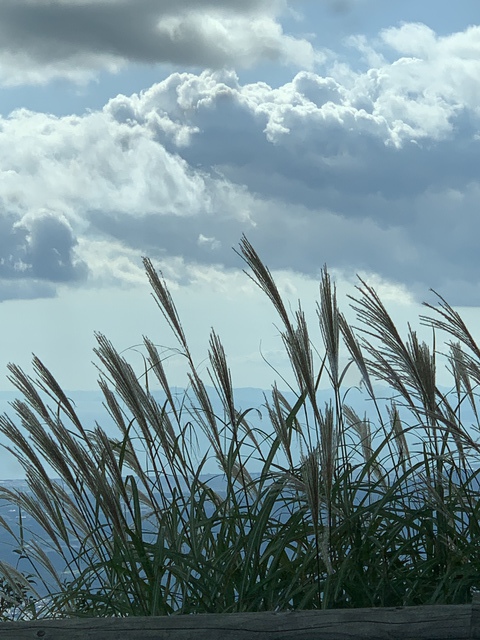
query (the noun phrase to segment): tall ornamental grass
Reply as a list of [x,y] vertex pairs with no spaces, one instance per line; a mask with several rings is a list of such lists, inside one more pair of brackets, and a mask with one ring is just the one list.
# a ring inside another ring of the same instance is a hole
[[[262,409],[262,422],[253,410],[238,410],[233,383],[220,337],[211,331],[206,380],[201,378],[168,287],[149,259],[143,260],[155,300],[188,366],[189,387],[180,401],[172,392],[161,357],[153,341],[145,337],[145,371],[139,375],[104,335],[96,334],[104,403],[118,431],[114,438],[99,425],[83,425],[59,383],[36,356],[33,360],[34,378],[10,363],[9,378],[23,397],[12,403],[17,420],[1,415],[0,430],[8,442],[7,448],[24,468],[28,490],[0,487],[0,496],[42,528],[44,536],[31,538],[21,518],[18,529],[1,520],[20,556],[16,567],[2,563],[2,617],[160,615],[343,607],[347,608],[470,602],[472,591],[480,585],[478,427],[478,385],[480,381],[480,349],[457,313],[440,295],[422,319],[435,335],[446,332],[451,391],[445,394],[437,385],[437,351],[420,340],[411,328],[404,340],[375,291],[361,279],[351,303],[356,311],[358,328],[352,328],[338,308],[335,287],[325,267],[322,272],[317,306],[318,326],[308,326],[302,306],[289,313],[271,274],[244,236],[238,252],[248,268],[247,274],[269,298],[279,316],[282,339],[292,367],[296,401],[291,403],[274,383]],[[204,470],[213,457],[224,480],[223,491],[205,479]],[[349,403],[350,393],[362,392],[371,416],[359,415]],[[345,374],[356,369],[362,382],[358,391],[346,388]],[[219,416],[215,411],[206,385],[212,385],[223,407]],[[163,391],[166,400],[159,404],[151,390],[153,379]],[[320,403],[318,388],[330,386],[330,402]],[[385,385],[387,401],[374,395],[379,383]],[[60,574],[54,567],[52,552],[66,568]]]

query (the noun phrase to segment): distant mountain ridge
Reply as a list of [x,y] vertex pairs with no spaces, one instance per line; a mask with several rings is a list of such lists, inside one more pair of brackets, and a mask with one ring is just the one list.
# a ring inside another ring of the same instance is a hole
[[[73,403],[80,421],[87,430],[94,429],[97,423],[111,436],[118,436],[118,430],[103,404],[104,400],[102,392],[98,390],[75,390],[65,391],[66,395]],[[268,432],[268,413],[265,407],[265,399],[271,399],[271,391],[254,387],[234,388],[234,399],[237,410],[243,412],[249,409],[256,409],[248,413],[247,419],[252,426]],[[347,393],[344,401],[362,418],[366,415],[372,422],[372,427],[379,426],[375,408],[365,392],[352,388]],[[0,450],[0,479],[19,479],[24,477],[23,471],[10,454]],[[0,415],[5,413],[18,425],[18,419],[10,403],[17,398],[22,399],[19,391],[13,389],[9,391],[0,391]],[[387,387],[376,386],[375,390],[384,418],[387,419],[385,408],[393,394],[392,390]],[[221,401],[214,388],[210,386],[207,390],[214,410],[217,416],[222,417],[224,413]],[[332,398],[332,389],[320,389],[317,394],[319,405],[322,409]],[[465,402],[465,410],[463,414],[463,422],[468,425],[473,423],[473,414]],[[180,387],[172,387],[172,394],[181,402],[184,397],[185,390]],[[288,402],[293,406],[299,396],[290,391],[282,391]],[[159,389],[151,391],[161,405],[165,400],[165,393]],[[218,467],[213,463],[204,470],[209,473],[215,473]],[[207,446],[206,439],[200,431],[199,436],[202,448]],[[54,409],[54,401],[46,400],[47,405]],[[190,399],[194,398],[193,390],[189,390]],[[0,435],[0,443],[7,444],[4,440]],[[190,417],[185,413],[185,424]],[[298,417],[302,420],[301,412]]]

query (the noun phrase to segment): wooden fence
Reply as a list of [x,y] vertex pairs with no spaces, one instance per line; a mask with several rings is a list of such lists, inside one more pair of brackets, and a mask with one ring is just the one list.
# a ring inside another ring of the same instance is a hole
[[28,622],[0,622],[0,640],[223,640],[350,640],[354,639],[377,640],[457,640],[480,639],[480,594],[474,596],[472,605],[434,605],[413,607],[312,611],[188,615],[184,616],[39,620]]

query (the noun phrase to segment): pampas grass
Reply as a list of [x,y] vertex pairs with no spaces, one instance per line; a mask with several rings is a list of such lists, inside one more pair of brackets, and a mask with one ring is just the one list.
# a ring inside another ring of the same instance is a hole
[[[325,267],[321,274],[316,326],[308,326],[301,306],[289,314],[271,274],[244,236],[237,252],[244,261],[247,274],[271,300],[281,323],[280,333],[294,373],[296,402],[290,403],[274,382],[264,405],[262,428],[252,420],[256,413],[237,410],[233,381],[220,337],[213,330],[209,340],[207,381],[200,377],[168,286],[148,258],[143,261],[155,300],[188,366],[189,386],[181,402],[172,393],[162,359],[152,339],[144,338],[145,370],[140,376],[104,335],[98,334],[96,352],[101,373],[99,385],[118,434],[113,438],[98,424],[88,430],[79,420],[74,407],[44,363],[34,357],[32,377],[11,363],[8,377],[22,396],[11,405],[17,420],[0,415],[0,431],[25,472],[27,490],[0,487],[0,496],[39,524],[44,536],[29,540],[22,526],[17,533],[1,520],[21,558],[16,568],[0,563],[0,571],[16,609],[2,610],[3,617],[164,615],[198,613],[470,602],[472,590],[480,587],[478,453],[478,413],[476,389],[480,381],[480,350],[458,314],[441,298],[422,319],[435,332],[452,336],[448,355],[453,391],[445,395],[437,385],[437,348],[421,341],[410,327],[405,341],[375,291],[361,279],[351,303],[357,314],[358,328],[351,327],[338,307],[335,287]],[[344,376],[352,366],[362,379],[361,390],[375,416],[360,415],[350,404]],[[224,491],[216,490],[202,472],[213,457],[224,479]],[[387,386],[394,398],[386,401],[374,395],[377,381]],[[206,384],[212,384],[223,410],[216,415]],[[159,403],[149,389],[154,378],[164,393],[166,401]],[[331,400],[322,406],[319,400],[319,385],[331,387]],[[477,423],[467,426],[462,420],[467,403]],[[53,551],[66,568],[59,575],[48,553]],[[349,362],[342,370],[340,352],[349,354]]]

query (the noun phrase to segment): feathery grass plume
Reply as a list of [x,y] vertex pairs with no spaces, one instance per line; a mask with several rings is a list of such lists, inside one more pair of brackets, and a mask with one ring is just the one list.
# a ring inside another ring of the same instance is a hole
[[452,336],[465,345],[472,353],[477,362],[480,360],[480,349],[464,322],[459,313],[452,308],[440,294],[431,289],[432,293],[437,297],[438,301],[437,307],[430,303],[424,302],[424,306],[434,312],[435,316],[420,315],[421,322],[426,325],[442,331]]
[[[339,310],[337,302],[336,288],[332,282],[325,265],[321,273],[320,292],[320,301],[317,305],[317,314],[326,355],[329,365],[329,376],[333,391],[335,407],[336,437],[342,458],[342,465],[348,465],[348,456],[341,388],[344,378],[354,359],[349,361],[341,372],[339,368],[340,350],[340,335],[347,331],[347,326]],[[352,343],[350,347],[355,349]]]
[[361,377],[361,381],[366,389],[370,400],[371,400],[375,409],[377,418],[380,424],[385,437],[385,441],[389,450],[390,457],[393,459],[393,453],[390,442],[389,433],[387,426],[383,418],[372,383],[367,362],[362,351],[359,341],[353,332],[344,315],[340,313],[338,320],[344,342],[351,356],[352,362],[356,365]]
[[392,431],[398,454],[399,463],[402,467],[405,474],[407,461],[410,459],[410,454],[405,434],[400,417],[400,413],[396,404],[393,400],[391,405],[386,407],[389,417]]
[[144,343],[147,349],[148,355],[148,363],[150,368],[154,373],[159,383],[162,390],[165,394],[168,405],[171,409],[177,422],[181,422],[181,418],[177,411],[177,407],[173,397],[163,364],[162,359],[156,347],[148,337],[144,336]]
[[336,287],[332,285],[330,275],[328,274],[326,266],[323,266],[320,285],[320,301],[317,305],[317,314],[325,348],[329,364],[329,371],[331,380],[335,389],[340,383],[339,361],[340,333],[340,315],[337,304]]
[[371,380],[367,364],[363,355],[358,339],[354,334],[343,313],[339,313],[338,318],[339,327],[345,344],[362,377],[362,380],[368,392],[371,399],[375,401],[376,399]]
[[[34,371],[37,375],[39,380],[38,385],[41,390],[56,403],[58,411],[56,416],[59,416],[61,411],[65,413],[67,417],[81,434],[85,436],[82,425],[75,412],[69,400],[54,377],[49,370],[38,357],[34,356],[32,362]],[[39,400],[37,394],[35,394],[36,402]]]
[[[472,379],[476,388],[480,383],[480,349],[458,312],[453,309],[440,294],[432,290],[439,301],[437,307],[429,303],[423,303],[426,307],[435,313],[434,317],[423,315],[419,316],[422,324],[444,332],[454,337],[455,341],[449,343],[450,351],[448,358],[450,364],[458,399],[457,408],[453,409],[449,406],[447,427],[456,421],[464,397],[468,398],[478,426],[478,411],[473,392]],[[462,428],[452,429],[455,434],[459,432],[465,433]],[[465,353],[461,347],[463,343],[471,353]],[[457,439],[457,447],[460,445]]]
[[448,358],[452,375],[454,380],[457,397],[457,407],[454,412],[457,413],[457,408],[459,413],[464,399],[468,398],[469,404],[474,414],[478,427],[479,425],[479,418],[474,393],[474,389],[470,377],[470,371],[472,367],[475,369],[475,365],[462,349],[460,342],[456,341],[449,344],[449,351]]
[[222,400],[222,402],[227,418],[235,431],[237,419],[233,393],[232,383],[230,371],[227,364],[224,348],[217,334],[212,330],[210,338],[210,348],[209,355],[214,377],[212,379]]
[[292,413],[292,408],[283,394],[279,390],[275,383],[271,391],[272,398],[272,404],[269,403],[265,396],[265,403],[271,424],[275,432],[278,442],[282,448],[283,452],[286,457],[289,471],[293,473],[294,465],[292,447],[292,433],[294,429],[301,433],[301,429],[295,416],[289,423],[286,418]]
[[[361,298],[349,297],[352,301],[351,305],[362,325],[359,330],[363,335],[360,342],[371,357],[367,362],[370,373],[396,390],[407,402],[410,408],[415,412],[416,404],[409,392],[408,387],[415,392],[422,383],[411,357],[411,351],[403,341],[396,327],[375,290],[359,277],[361,284],[356,286]],[[364,336],[370,336],[378,346],[367,340]]]
[[336,473],[338,456],[340,455],[338,424],[335,420],[334,412],[331,403],[325,405],[325,409],[324,413],[320,413],[320,430],[319,455],[321,463],[321,475],[324,487],[325,497],[329,523],[331,523],[332,511],[332,489]]
[[370,467],[380,483],[385,483],[384,472],[374,453],[372,442],[371,423],[367,418],[366,413],[363,419],[359,417],[356,411],[351,407],[344,404],[342,408],[343,413],[346,422],[349,427],[353,428],[360,438],[360,445],[364,461],[368,469],[368,474],[371,474]]
[[432,351],[425,343],[418,340],[416,333],[409,327],[407,342],[403,342],[391,319],[376,293],[362,281],[363,288],[357,287],[362,295],[360,300],[354,299],[355,309],[360,320],[369,325],[369,329],[360,328],[364,334],[373,337],[380,346],[376,346],[364,338],[363,343],[371,358],[368,363],[371,373],[394,388],[405,400],[407,408],[430,433],[427,443],[438,458],[441,467],[441,457],[444,451],[449,448],[449,436],[453,436],[450,428],[451,422],[445,416],[451,413],[445,398],[437,388],[436,379],[436,357],[435,342]]
[[149,281],[154,293],[152,294],[157,305],[169,325],[182,348],[184,353],[188,356],[190,355],[186,338],[174,303],[165,281],[162,277],[161,272],[157,272],[154,268],[150,259],[144,257],[143,262]]
[[[313,356],[307,323],[303,312],[300,306],[295,314],[297,323],[291,335],[287,332],[282,332],[281,334],[297,383],[301,396],[308,400],[313,411],[315,420],[319,421],[319,412],[316,397],[318,386],[323,368],[323,362],[319,374],[315,377]],[[311,434],[310,430],[306,430],[306,434],[309,441],[309,445],[312,446]]]
[[284,325],[286,331],[289,336],[293,336],[293,327],[277,287],[269,270],[261,260],[251,244],[243,234],[240,243],[240,251],[234,250],[246,263],[252,270],[255,277],[252,277],[248,272],[244,272],[267,296],[273,304]]
[[[132,368],[116,351],[111,343],[102,334],[97,334],[99,348],[94,350],[115,383],[116,389],[130,411],[135,422],[139,429],[140,440],[147,452],[161,451],[167,459],[170,466],[176,470],[175,478],[180,477],[186,478],[191,468],[188,461],[184,456],[184,451],[178,446],[177,437],[169,422],[166,412],[159,407],[152,395],[142,388]],[[158,476],[164,470],[158,466],[160,462],[160,457],[149,455],[149,462],[153,467],[154,473]]]

